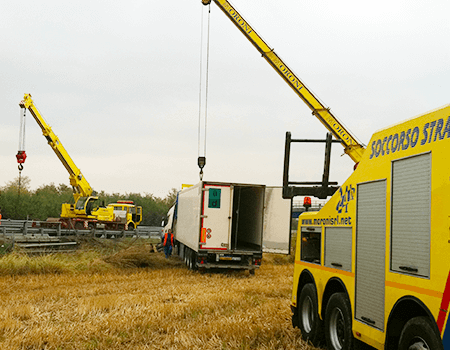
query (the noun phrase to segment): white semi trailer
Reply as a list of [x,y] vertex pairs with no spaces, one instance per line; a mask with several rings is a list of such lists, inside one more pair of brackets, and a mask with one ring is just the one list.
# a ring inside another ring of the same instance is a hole
[[[178,253],[190,269],[197,269],[204,270],[214,268],[239,269],[249,270],[251,274],[260,266],[263,252],[263,236],[264,228],[269,226],[265,221],[265,208],[266,186],[260,185],[229,183],[203,181],[178,193],[177,202],[168,212],[168,223],[165,227],[165,231],[171,229],[174,233]],[[278,228],[285,242],[289,234],[290,210],[290,204],[285,201],[282,206],[270,205],[271,211],[279,209],[285,217],[285,225]]]

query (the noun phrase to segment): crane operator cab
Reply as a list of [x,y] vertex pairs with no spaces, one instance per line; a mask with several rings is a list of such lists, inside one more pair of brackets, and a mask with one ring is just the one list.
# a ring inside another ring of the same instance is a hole
[[113,214],[112,208],[105,207],[104,201],[100,201],[97,196],[90,196],[88,197],[80,197],[77,201],[75,205],[74,209],[65,214],[70,217],[83,216],[88,216],[98,220],[112,220]]

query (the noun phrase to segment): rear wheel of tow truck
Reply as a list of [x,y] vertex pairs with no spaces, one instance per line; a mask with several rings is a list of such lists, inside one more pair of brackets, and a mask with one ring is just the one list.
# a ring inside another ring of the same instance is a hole
[[128,231],[133,231],[135,229],[135,225],[133,223],[129,223],[128,226]]
[[302,337],[305,341],[309,341],[316,346],[323,340],[323,325],[318,313],[317,291],[313,283],[308,283],[302,288],[298,303],[298,313],[292,316],[297,318],[297,323],[302,333]]
[[325,336],[328,350],[349,350],[353,348],[354,338],[353,340],[352,325],[352,316],[350,303],[345,293],[336,293],[331,296],[326,309],[325,318]]
[[400,337],[398,349],[401,350],[444,350],[443,345],[439,335],[435,329],[435,327],[428,317],[415,317],[408,321],[403,328]]

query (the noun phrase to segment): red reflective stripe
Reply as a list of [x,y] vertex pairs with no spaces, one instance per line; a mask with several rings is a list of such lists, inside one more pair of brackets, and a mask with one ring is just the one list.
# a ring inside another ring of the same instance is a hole
[[450,302],[450,271],[449,273],[444,292],[439,311],[437,323],[438,328],[440,333],[442,333],[443,328],[446,316]]

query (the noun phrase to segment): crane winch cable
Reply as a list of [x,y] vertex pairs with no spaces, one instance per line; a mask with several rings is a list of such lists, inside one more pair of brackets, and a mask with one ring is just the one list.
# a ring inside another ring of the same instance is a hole
[[18,152],[16,156],[16,157],[18,164],[19,173],[18,190],[18,194],[20,197],[21,185],[21,173],[23,169],[23,165],[27,156],[26,157],[25,146],[25,128],[26,114],[26,110],[25,108],[21,108],[20,115],[20,121],[19,142]]
[[19,139],[19,143],[18,152],[16,156],[17,161],[19,165],[18,166],[19,171],[23,170],[23,162],[24,164],[26,158],[25,147],[25,126],[26,114],[26,110],[25,108],[21,108],[20,117],[20,124]]
[[200,169],[200,181],[202,181],[203,175],[203,169],[206,164],[206,151],[207,129],[208,96],[209,74],[209,54],[210,32],[210,5],[208,5],[208,15],[206,47],[206,61],[205,84],[205,93],[204,122],[204,129],[203,152],[203,156],[201,156],[201,139],[202,105],[202,99],[203,63],[203,43],[204,25],[203,20],[204,14],[202,8],[201,31],[200,58],[200,72],[199,95],[199,107],[198,130],[198,165]]

